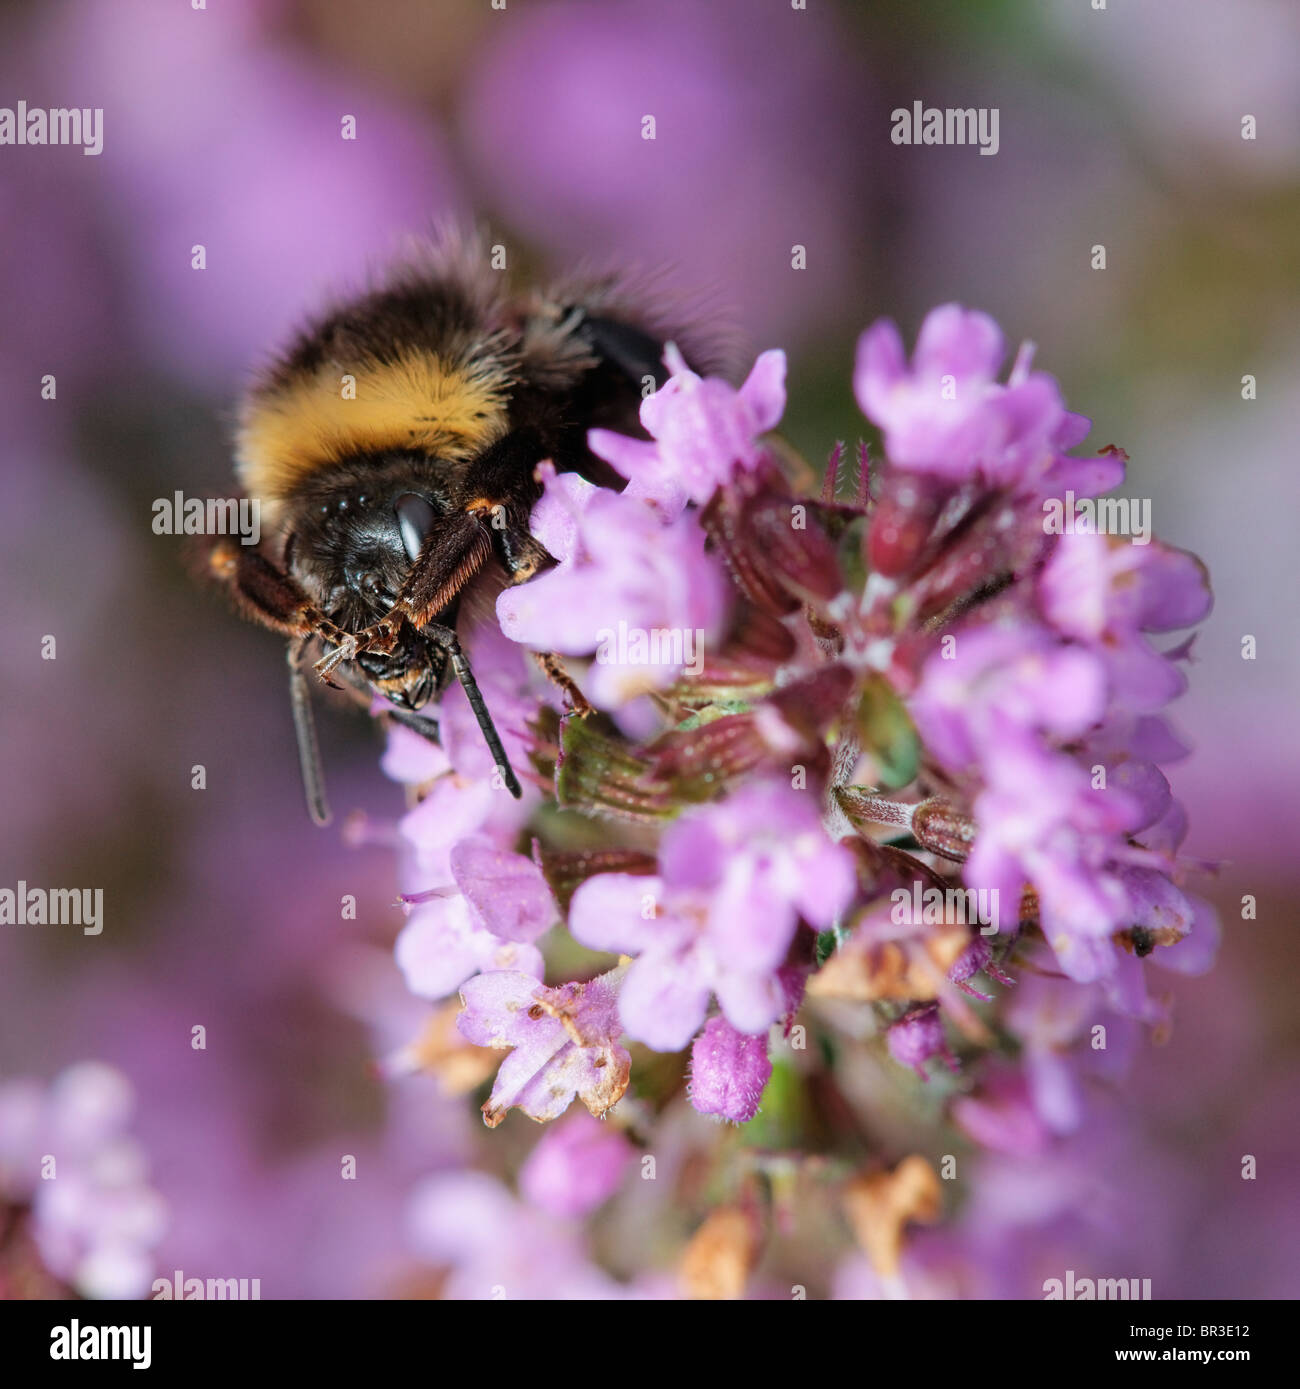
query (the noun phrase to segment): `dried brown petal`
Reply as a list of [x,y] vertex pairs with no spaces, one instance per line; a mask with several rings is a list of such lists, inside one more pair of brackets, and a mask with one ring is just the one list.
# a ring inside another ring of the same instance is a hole
[[451,1096],[463,1095],[475,1089],[493,1074],[500,1060],[490,1051],[469,1043],[455,1026],[460,1010],[460,999],[451,999],[437,1006],[429,1016],[422,1030],[414,1039],[385,1062],[384,1069],[394,1074],[427,1073],[436,1077],[444,1093]]
[[868,944],[852,937],[808,980],[807,995],[863,1002],[892,1001],[929,1001],[936,998],[948,972],[970,941],[969,928],[957,925],[936,931],[921,939]]
[[877,1273],[883,1277],[895,1277],[898,1272],[905,1227],[909,1222],[932,1224],[938,1220],[942,1206],[940,1180],[929,1162],[917,1153],[902,1160],[893,1170],[862,1173],[850,1181],[843,1194],[844,1209],[857,1240]]
[[761,1234],[756,1216],[740,1207],[720,1207],[712,1212],[690,1240],[683,1255],[679,1273],[682,1289],[687,1297],[703,1300],[735,1300],[742,1297],[747,1280],[757,1262],[761,1249]]

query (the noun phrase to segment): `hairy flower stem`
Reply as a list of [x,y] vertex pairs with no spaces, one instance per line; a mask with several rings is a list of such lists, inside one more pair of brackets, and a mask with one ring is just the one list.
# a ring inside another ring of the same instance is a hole
[[857,826],[864,824],[880,824],[896,826],[908,829],[912,828],[913,814],[917,806],[893,801],[874,795],[859,786],[840,786],[835,789],[835,796],[848,818]]
[[909,829],[921,847],[953,862],[965,862],[976,835],[975,821],[948,802],[936,797],[916,804],[908,804],[877,796],[858,786],[843,786],[836,789],[835,796],[846,815],[857,828],[870,823]]

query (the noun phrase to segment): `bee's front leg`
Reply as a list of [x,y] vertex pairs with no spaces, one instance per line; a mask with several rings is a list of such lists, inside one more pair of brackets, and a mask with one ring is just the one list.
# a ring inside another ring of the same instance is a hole
[[354,661],[361,653],[373,651],[388,655],[394,649],[405,616],[396,609],[382,620],[356,633],[347,633],[319,614],[315,614],[316,620],[312,627],[313,632],[335,648],[313,666],[323,680],[332,684],[331,675],[340,664]]

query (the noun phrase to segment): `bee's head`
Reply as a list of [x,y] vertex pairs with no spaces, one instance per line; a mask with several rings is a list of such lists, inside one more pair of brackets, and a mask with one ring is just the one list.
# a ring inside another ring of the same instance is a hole
[[346,630],[358,630],[386,613],[393,605],[425,540],[449,509],[445,488],[435,475],[436,465],[424,454],[388,454],[337,463],[301,490],[288,514],[286,562],[292,574],[328,616]]

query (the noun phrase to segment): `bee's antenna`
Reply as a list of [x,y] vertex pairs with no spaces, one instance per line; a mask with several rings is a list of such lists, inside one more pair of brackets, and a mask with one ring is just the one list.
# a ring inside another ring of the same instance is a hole
[[287,657],[290,673],[290,693],[301,772],[309,813],[314,823],[319,826],[326,826],[331,820],[308,686],[300,665],[300,658],[304,644],[300,639],[289,642]]
[[511,766],[469,663],[461,648],[455,631],[439,624],[427,623],[420,630],[435,639],[448,654],[455,674],[464,691],[493,760],[501,774],[507,788],[515,799],[521,799],[522,788]]

